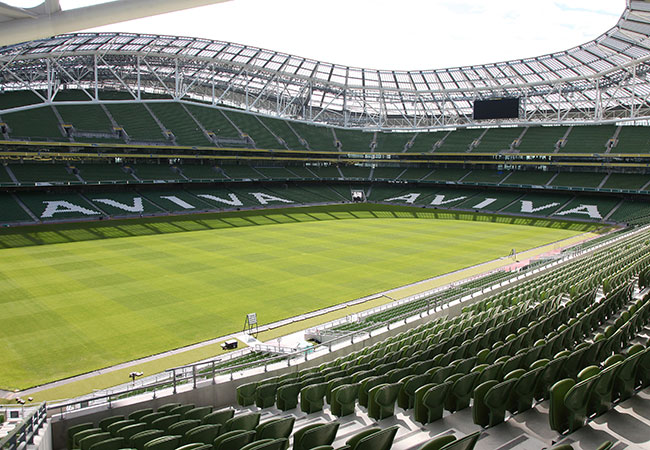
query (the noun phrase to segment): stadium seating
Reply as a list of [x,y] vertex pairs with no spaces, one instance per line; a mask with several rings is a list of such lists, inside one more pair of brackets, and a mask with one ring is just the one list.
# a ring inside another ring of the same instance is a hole
[[650,176],[646,175],[635,174],[611,173],[602,187],[604,188],[613,189],[640,190],[645,186],[650,183]]
[[491,153],[500,151],[509,150],[514,141],[521,135],[523,128],[519,127],[514,127],[510,128],[490,128],[487,132],[481,139],[480,144],[472,152],[487,152]]
[[373,133],[354,130],[348,130],[336,128],[334,131],[338,140],[341,144],[341,150],[347,152],[353,152],[366,153],[370,151],[370,144],[373,139]]
[[462,179],[464,183],[492,183],[497,184],[501,182],[507,173],[500,171],[474,170]]
[[334,137],[330,128],[319,126],[309,125],[299,122],[290,122],[291,127],[295,130],[298,135],[307,142],[311,150],[333,151],[337,151],[335,144]]
[[483,134],[484,130],[482,129],[459,129],[449,133],[445,138],[444,142],[440,148],[435,151],[438,152],[453,152],[455,153],[470,152],[470,146]]
[[470,169],[443,168],[437,168],[421,179],[424,181],[458,181],[470,173]]
[[600,173],[560,172],[550,184],[554,186],[559,186],[582,187],[597,188],[604,179],[604,174]]
[[376,135],[375,147],[374,152],[401,153],[405,151],[407,144],[413,140],[416,135],[413,133],[399,133],[395,132],[391,133],[385,132],[378,132]]
[[255,115],[230,111],[225,113],[243,133],[251,137],[255,143],[255,148],[272,149],[283,148],[276,138],[258,119]]
[[543,127],[532,126],[527,129],[520,143],[516,148],[520,153],[554,153],[556,144],[564,136],[568,129],[568,127],[561,126]]
[[440,140],[444,138],[448,132],[446,131],[439,131],[441,132],[425,133],[427,132],[417,133],[414,139],[412,140],[411,145],[407,150],[407,152],[428,153],[433,151],[434,147]]
[[650,152],[650,127],[644,126],[622,126],[617,138],[618,142],[616,146],[612,148],[611,153],[646,153]]
[[398,167],[376,167],[373,171],[372,175],[373,179],[378,180],[394,180],[398,178],[401,174],[405,172],[406,169]]
[[262,179],[266,177],[261,173],[256,170],[256,169],[251,166],[243,165],[235,166],[237,165],[223,165],[221,168],[224,173],[231,179]]
[[282,167],[256,167],[255,170],[265,177],[270,179],[283,180],[291,179],[299,177],[292,172],[286,168]]
[[367,167],[350,166],[340,167],[341,172],[345,178],[352,179],[361,179],[366,180],[370,179],[371,168]]
[[227,179],[224,173],[219,169],[209,164],[184,164],[179,166],[178,166],[185,177],[190,180],[201,181],[206,181],[218,179]]
[[74,183],[81,183],[76,177],[67,170],[65,164],[29,163],[21,164],[9,164],[9,168],[21,184],[52,183],[59,183],[63,184]]
[[176,170],[175,172],[175,167],[164,163],[162,164],[139,164],[130,166],[139,180],[146,182],[154,182],[162,180],[171,181],[184,179]]
[[615,135],[616,127],[612,125],[600,125],[596,126],[573,126],[567,138],[566,145],[559,150],[563,153],[605,153],[607,148],[607,143]]
[[[41,106],[33,109],[3,114],[2,118],[8,125],[10,129],[10,136],[17,139],[33,140],[38,141],[64,141],[68,140],[64,135],[60,124],[51,106]],[[37,123],[38,127],[33,126]]]
[[221,111],[217,109],[195,105],[186,105],[188,110],[205,128],[209,132],[214,133],[217,139],[222,138],[228,140],[222,142],[222,146],[229,147],[245,147],[246,145],[242,140],[238,131],[227,119]]
[[177,145],[186,146],[205,146],[212,145],[203,132],[193,119],[189,116],[182,105],[178,103],[150,103],[149,107],[153,113],[163,124],[165,128],[173,133]]
[[10,194],[0,194],[0,223],[29,222],[33,222],[33,219],[29,215],[14,199]]
[[19,193],[18,197],[39,219],[43,221],[67,219],[96,219],[102,216],[101,212],[78,194],[58,193],[53,194],[43,193]]
[[111,103],[106,105],[108,110],[118,125],[124,129],[129,137],[130,141],[143,142],[156,142],[161,143],[163,142],[171,144],[171,141],[167,138],[146,107],[141,104],[130,103],[128,104],[115,104]]
[[555,172],[527,171],[514,171],[502,181],[502,184],[523,185],[532,185],[543,186],[547,184],[555,174]]
[[306,146],[300,140],[297,135],[286,121],[278,119],[274,119],[261,116],[257,118],[270,129],[275,135],[279,137],[285,142],[287,147],[292,150],[305,150]]
[[97,164],[87,163],[85,164],[78,164],[75,166],[79,172],[79,174],[85,182],[90,183],[115,182],[124,182],[129,181],[134,182],[135,178],[120,166],[116,164]]
[[434,169],[428,168],[407,168],[397,179],[404,180],[410,180],[417,181],[423,179],[434,171]]

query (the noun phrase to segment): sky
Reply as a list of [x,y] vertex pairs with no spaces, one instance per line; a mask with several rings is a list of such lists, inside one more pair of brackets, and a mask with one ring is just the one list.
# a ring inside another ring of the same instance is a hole
[[[593,39],[615,25],[625,7],[625,0],[391,0],[233,0],[224,3],[101,27],[91,31],[116,31],[189,36],[234,42],[278,51],[337,64],[376,69],[433,69],[494,62],[535,56],[567,49]],[[108,1],[104,0],[60,0],[63,10]],[[3,0],[17,6],[30,6],[43,0]]]

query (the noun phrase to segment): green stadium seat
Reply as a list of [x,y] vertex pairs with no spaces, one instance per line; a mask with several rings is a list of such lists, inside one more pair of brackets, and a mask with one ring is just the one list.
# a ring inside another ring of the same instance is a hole
[[321,382],[322,383],[311,384],[305,387],[300,390],[300,410],[306,413],[309,414],[322,410],[324,405],[324,398],[327,387],[327,383]]
[[549,420],[550,428],[560,433],[564,433],[568,429],[569,425],[568,420],[569,416],[569,412],[564,401],[566,395],[572,387],[576,384],[573,379],[567,378],[556,382],[550,389]]
[[395,437],[400,427],[396,425],[388,428],[376,430],[373,428],[367,431],[359,433],[347,441],[345,446],[341,449],[358,450],[389,450],[392,446]]
[[540,383],[538,391],[539,396],[537,400],[550,399],[550,389],[561,377],[562,369],[568,357],[563,355],[562,357],[557,357],[551,360],[545,367],[540,378]]
[[235,430],[251,431],[255,429],[258,425],[260,420],[261,414],[259,413],[247,413],[245,414],[239,415],[227,420],[223,428],[223,432],[227,432]]
[[131,419],[124,419],[112,423],[108,425],[107,430],[112,436],[116,437],[118,436],[117,431],[126,426],[136,423],[136,421]]
[[410,409],[414,407],[415,401],[415,392],[421,387],[428,383],[430,378],[429,374],[422,374],[420,375],[410,375],[401,380],[402,386],[398,398],[397,405],[403,409]]
[[255,393],[259,382],[251,382],[253,383],[248,383],[238,386],[236,390],[237,398],[237,403],[243,407],[253,405],[255,402]]
[[153,429],[161,429],[166,432],[171,425],[180,421],[180,414],[174,414],[172,415],[166,415],[155,420],[151,423],[150,428]]
[[485,396],[490,390],[498,384],[497,380],[491,379],[493,380],[488,380],[478,385],[474,390],[473,397],[474,401],[472,407],[472,417],[474,423],[482,427],[488,427],[490,423],[490,409],[485,402]]
[[483,401],[488,410],[488,427],[491,427],[503,422],[505,418],[505,412],[508,405],[508,401],[510,397],[510,393],[517,379],[511,379],[502,382],[495,385],[486,392]]
[[153,421],[159,418],[163,417],[167,415],[165,412],[161,411],[157,411],[157,412],[150,413],[143,416],[138,419],[139,422],[143,422],[149,425],[150,425],[154,422]]
[[265,408],[273,406],[275,402],[277,387],[278,389],[278,383],[260,383],[257,387],[255,394],[255,403],[257,407],[261,408]]
[[642,352],[637,352],[626,358],[622,363],[615,377],[614,386],[614,395],[619,401],[623,401],[634,395],[637,381],[636,372],[637,366],[641,358],[645,354]]
[[480,376],[480,372],[474,372],[460,377],[453,384],[450,390],[445,403],[445,408],[452,413],[469,407],[471,397],[473,393],[476,383]]
[[[190,444],[185,444],[177,448],[176,450],[195,450],[206,446],[206,444],[198,443],[188,443]],[[212,448],[212,445],[207,446],[207,447]]]
[[128,425],[119,429],[116,433],[118,437],[123,437],[125,440],[125,442],[129,442],[130,438],[134,435],[138,433],[146,430],[147,425],[144,423],[133,423],[135,424]]
[[321,423],[308,425],[296,431],[293,436],[293,450],[309,450],[317,447],[326,445],[329,446],[334,442],[340,423],[335,421],[327,423]]
[[121,415],[115,415],[117,416],[113,416],[105,418],[99,421],[98,426],[100,428],[105,431],[108,431],[108,427],[113,423],[123,420],[124,420],[125,417]]
[[239,450],[255,440],[255,431],[249,430],[233,430],[220,435],[214,440],[213,445],[214,450]]
[[336,387],[332,392],[331,399],[331,413],[337,417],[342,417],[348,415],[353,414],[355,410],[355,405],[359,390],[359,384],[347,384]]
[[98,442],[90,446],[88,450],[119,450],[123,448],[125,443],[124,438],[119,437],[115,437]]
[[[85,422],[69,427],[67,431],[67,441],[66,439],[67,448],[69,449],[73,448],[73,438],[75,434],[81,431],[89,429],[96,428],[92,422]],[[99,428],[103,429],[100,424]]]
[[200,425],[201,420],[197,419],[187,419],[185,420],[181,420],[169,426],[167,430],[167,434],[180,435],[182,436],[190,430]]
[[414,407],[414,412],[415,420],[423,424],[426,424],[442,418],[444,407],[444,403],[451,387],[452,383],[443,383],[441,384],[431,383],[418,388],[415,394]]
[[99,433],[95,433],[91,435],[85,437],[79,440],[79,449],[84,450],[89,450],[91,446],[95,444],[112,438],[111,434],[107,432],[101,432]]
[[128,415],[127,418],[130,419],[138,421],[143,417],[154,412],[152,408],[143,408],[145,409],[140,409],[133,412]]
[[566,394],[564,400],[565,406],[568,413],[567,421],[568,425],[568,431],[572,432],[585,425],[587,418],[588,405],[593,391],[598,380],[599,374],[597,374],[575,384]]
[[392,416],[394,413],[395,404],[401,388],[401,383],[389,383],[376,386],[369,391],[368,410],[368,416],[376,420],[380,420]]
[[198,443],[211,444],[219,433],[222,425],[218,424],[202,424],[204,425],[199,425],[187,431],[183,436],[183,442],[187,444],[190,443]]
[[256,428],[256,440],[265,439],[277,439],[284,438],[288,439],[293,430],[295,419],[294,417],[283,417],[279,418],[273,419],[260,424]]
[[144,450],[174,450],[181,446],[181,436],[175,435],[166,435],[154,439],[148,442],[144,446]]
[[639,387],[644,388],[650,386],[650,347],[648,347],[640,358],[637,368],[637,381],[636,383]]
[[288,439],[284,438],[277,439],[266,439],[259,441],[255,441],[241,448],[241,450],[286,450],[288,447]]
[[164,431],[160,430],[152,430],[148,430],[142,431],[134,435],[129,439],[129,443],[132,448],[139,450],[143,450],[146,443],[150,441],[159,437],[164,436]]
[[168,403],[160,406],[157,410],[159,412],[163,412],[168,413],[175,408],[182,405],[180,403],[176,403],[172,402],[173,403]]
[[189,411],[195,408],[195,404],[183,404],[169,410],[168,415],[173,415],[177,414],[180,415],[181,419],[184,418],[184,414]]
[[435,438],[417,449],[420,450],[473,450],[480,436],[481,431],[479,431],[463,437],[459,439],[455,439],[454,435],[448,435],[437,438]]
[[455,435],[451,434],[444,434],[446,435],[439,436],[432,439],[420,446],[417,450],[439,450],[449,443],[456,441]]
[[534,401],[535,395],[539,380],[543,371],[543,367],[538,367],[523,374],[518,378],[512,390],[511,399],[514,399],[514,405],[511,406],[511,411],[516,411],[520,413],[526,411],[532,407]]
[[101,433],[103,430],[100,428],[86,428],[76,432],[72,436],[71,442],[69,449],[79,448],[79,441],[84,438],[96,434]]
[[202,420],[206,416],[211,413],[213,408],[210,406],[206,406],[204,407],[197,407],[188,411],[183,415],[183,419],[197,419]]
[[328,375],[327,386],[325,396],[326,402],[331,405],[331,398],[332,390],[339,386],[347,384],[353,384],[352,376],[342,376],[331,378],[330,379]]
[[618,362],[602,370],[594,387],[590,397],[587,412],[589,416],[595,415],[596,416],[603,414],[613,407],[613,396],[614,384],[616,376],[621,367],[622,362]]
[[226,422],[234,416],[234,409],[229,408],[225,409],[211,412],[213,413],[208,414],[202,418],[201,423],[204,424],[216,424],[224,426]]
[[298,396],[299,396],[302,384],[300,383],[291,383],[280,386],[277,390],[276,395],[276,405],[279,410],[285,411],[293,409],[298,406]]

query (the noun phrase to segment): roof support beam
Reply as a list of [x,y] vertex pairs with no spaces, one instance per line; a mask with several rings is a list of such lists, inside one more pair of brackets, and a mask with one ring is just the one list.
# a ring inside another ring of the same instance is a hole
[[[229,0],[186,0],[182,1],[174,0],[120,0],[92,6],[56,12],[50,15],[35,16],[27,11],[19,8],[12,8],[0,2],[0,8],[10,8],[16,18],[4,23],[0,29],[0,46],[5,46],[56,35],[140,18],[224,2]],[[48,0],[47,5],[56,11],[57,1]]]

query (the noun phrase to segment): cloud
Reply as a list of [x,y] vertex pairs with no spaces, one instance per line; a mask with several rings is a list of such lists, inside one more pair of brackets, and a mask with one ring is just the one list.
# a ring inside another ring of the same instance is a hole
[[567,49],[593,39],[613,26],[625,7],[625,0],[573,0],[569,8],[564,1],[524,2],[520,0],[460,1],[438,1],[402,0],[398,4],[390,0],[309,0],[235,0],[230,2],[103,27],[101,31],[123,31],[194,36],[235,42],[279,51],[338,64],[377,69],[428,69],[496,62],[505,60],[530,57]]

